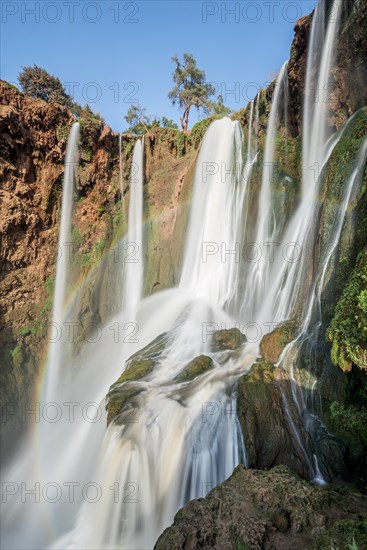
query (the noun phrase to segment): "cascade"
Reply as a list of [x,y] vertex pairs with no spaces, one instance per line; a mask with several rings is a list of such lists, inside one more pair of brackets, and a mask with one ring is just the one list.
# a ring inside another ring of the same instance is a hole
[[57,334],[52,336],[53,343],[50,345],[48,363],[48,376],[46,382],[46,400],[51,401],[54,396],[59,381],[63,348],[67,343],[67,339],[63,330],[64,309],[67,292],[67,282],[70,265],[70,254],[69,247],[71,239],[72,212],[73,206],[73,195],[75,190],[76,168],[78,165],[78,153],[79,123],[74,123],[71,129],[70,135],[68,140],[65,161],[60,226],[58,246],[58,258],[56,270],[54,297],[52,315],[52,327],[56,329]]
[[[305,154],[303,158],[302,173],[302,194],[300,203],[288,225],[279,248],[283,250],[284,246],[292,245],[294,254],[290,261],[285,261],[279,253],[272,266],[270,279],[272,283],[268,290],[267,299],[257,316],[258,321],[271,319],[277,322],[290,318],[293,312],[303,277],[303,266],[310,261],[310,254],[313,248],[311,239],[315,238],[313,221],[316,214],[317,199],[316,195],[320,181],[319,177],[337,141],[341,137],[341,133],[338,134],[337,139],[332,141],[332,147],[326,137],[326,114],[324,101],[316,102],[311,124],[308,119],[304,121],[304,134],[310,133],[310,143],[305,145]],[[332,11],[333,16],[329,22],[322,54],[317,84],[318,96],[326,89],[332,65],[332,53],[335,48],[341,7],[339,0],[335,0],[337,9]],[[314,18],[313,25],[322,25],[323,18]],[[306,80],[310,81],[311,77],[307,75]],[[318,171],[315,175],[315,166]]]
[[262,252],[259,261],[254,261],[251,265],[247,276],[245,292],[242,311],[245,312],[245,319],[248,321],[253,321],[258,305],[263,299],[268,277],[269,263],[265,250],[264,243],[272,242],[274,238],[276,230],[272,199],[272,194],[273,172],[275,156],[275,139],[279,113],[281,104],[280,100],[287,69],[287,62],[285,62],[282,67],[276,80],[274,92],[274,96],[272,101],[266,136],[261,188],[258,205],[257,224],[255,236],[255,242]]
[[133,320],[138,303],[142,298],[144,268],[143,245],[143,186],[144,154],[144,137],[135,143],[133,153],[130,182],[130,193],[128,219],[128,230],[127,241],[125,244],[126,254],[124,262],[123,289],[123,309],[127,311]]
[[[209,339],[203,338],[203,322],[233,327],[238,320],[278,323],[292,317],[295,308],[305,303],[300,334],[283,352],[279,363],[294,384],[293,395],[300,412],[304,412],[302,398],[297,392],[293,360],[295,345],[310,332],[314,307],[320,309],[321,293],[334,249],[329,249],[316,269],[313,281],[303,283],[303,266],[310,260],[305,251],[299,262],[285,262],[280,253],[276,253],[274,264],[268,264],[266,253],[245,272],[239,259],[243,244],[247,242],[247,222],[250,200],[250,173],[258,159],[260,92],[250,106],[246,152],[240,124],[225,117],[212,123],[204,136],[196,164],[186,242],[182,254],[182,269],[179,286],[143,298],[144,257],[143,230],[144,137],[135,144],[131,169],[128,232],[124,243],[131,261],[126,261],[120,274],[123,298],[120,313],[104,328],[98,345],[86,343],[68,380],[60,376],[62,341],[49,349],[47,398],[97,404],[103,412],[96,423],[78,417],[74,423],[63,422],[39,428],[37,437],[27,439],[26,447],[33,450],[32,459],[18,463],[7,478],[21,481],[66,484],[74,481],[82,485],[92,481],[101,489],[99,501],[89,502],[78,492],[73,502],[66,496],[50,506],[44,501],[39,505],[17,505],[15,497],[5,509],[4,523],[10,535],[5,538],[5,548],[16,548],[20,539],[24,548],[151,548],[159,535],[172,521],[177,510],[191,499],[205,496],[210,489],[226,479],[239,462],[246,463],[246,451],[236,412],[235,388],[238,378],[250,370],[259,353],[258,343],[246,343],[233,354],[212,350]],[[315,167],[320,175],[343,131],[328,137],[326,107],[320,99],[330,76],[341,8],[338,0],[334,16],[325,29],[325,3],[320,1],[313,19],[307,64],[303,122],[303,162],[300,200],[281,237],[281,244],[295,243],[302,252],[313,248],[317,215],[316,197],[323,178],[314,176]],[[287,66],[285,62],[277,78],[268,122],[255,234],[259,246],[279,236],[272,187],[278,120],[281,114],[283,95],[286,114],[288,97]],[[111,423],[106,431],[105,397],[120,375],[127,359],[164,333],[164,346],[155,359],[154,368],[140,384],[136,400],[136,419],[131,422]],[[75,179],[74,166],[78,135],[78,123],[72,129],[67,148],[59,242],[60,246],[68,240],[72,215],[72,196]],[[367,153],[365,141],[344,189],[333,231],[333,243],[338,244],[347,210],[359,184]],[[53,313],[53,321],[61,326],[64,317],[68,260],[64,253],[58,261]],[[316,456],[311,456],[300,437],[283,394],[283,403],[290,427],[317,481],[323,481]],[[132,320],[139,321],[139,338],[131,343],[116,343],[110,328]],[[180,375],[189,362],[201,355],[208,355],[213,367],[193,380],[183,381]],[[122,137],[119,141],[119,179],[122,193]],[[21,523],[23,533],[17,537],[15,518]]]

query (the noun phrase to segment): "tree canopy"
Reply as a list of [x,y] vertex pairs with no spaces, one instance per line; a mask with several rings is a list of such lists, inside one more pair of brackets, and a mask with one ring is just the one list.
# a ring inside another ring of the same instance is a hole
[[172,60],[176,65],[173,75],[173,80],[175,84],[174,88],[169,92],[168,96],[174,105],[178,104],[183,113],[180,119],[183,132],[188,130],[189,115],[191,107],[204,110],[205,114],[210,114],[211,108],[210,98],[215,94],[215,90],[214,86],[206,81],[206,76],[205,71],[198,68],[194,56],[190,53],[184,53],[183,57],[183,61],[180,61],[177,56],[173,56]]
[[32,97],[41,99],[47,102],[54,102],[68,107],[72,107],[72,100],[71,96],[67,94],[59,78],[50,74],[44,69],[34,64],[33,66],[23,67],[18,76],[18,80],[23,91]]
[[145,133],[150,129],[155,127],[172,128],[178,129],[177,124],[173,121],[164,116],[160,119],[159,117],[155,117],[146,114],[146,109],[138,105],[131,105],[128,111],[126,116],[124,117],[128,125],[128,130],[135,135],[141,135]]

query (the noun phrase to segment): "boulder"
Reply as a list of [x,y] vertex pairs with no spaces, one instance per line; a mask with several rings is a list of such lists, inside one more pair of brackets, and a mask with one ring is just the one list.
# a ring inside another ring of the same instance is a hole
[[182,371],[176,378],[177,381],[187,381],[192,380],[198,376],[209,370],[213,368],[213,360],[208,356],[204,355],[200,355],[192,360]]
[[235,350],[247,341],[246,336],[237,328],[233,328],[229,329],[225,329],[214,332],[212,336],[212,340],[211,344],[213,352],[228,350]]
[[332,548],[347,548],[354,538],[358,548],[365,548],[367,544],[367,497],[353,489],[341,485],[317,486],[300,478],[284,466],[278,466],[268,471],[247,470],[240,464],[225,482],[215,488],[204,498],[191,501],[175,515],[173,524],[164,531],[154,546],[154,550],[206,549],[211,550],[236,549],[259,550],[292,550],[297,549],[324,550]]
[[277,363],[284,348],[288,344],[295,338],[297,331],[297,324],[293,321],[287,321],[277,326],[273,331],[263,337],[260,344],[260,352],[265,361],[271,363]]
[[238,387],[237,410],[244,437],[248,463],[249,468],[268,469],[275,465],[285,464],[304,478],[313,478],[313,470],[310,458],[314,452],[313,445],[309,435],[305,429],[293,400],[289,381],[285,379],[281,370],[268,363],[255,363],[248,374],[240,378]]

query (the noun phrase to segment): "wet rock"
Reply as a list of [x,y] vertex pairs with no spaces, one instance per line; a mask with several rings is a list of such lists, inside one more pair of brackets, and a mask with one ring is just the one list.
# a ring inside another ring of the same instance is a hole
[[284,466],[278,466],[268,471],[247,470],[240,464],[226,481],[211,491],[206,498],[191,501],[175,515],[173,524],[163,532],[154,546],[154,550],[209,549],[215,550],[232,549],[273,550],[316,549],[325,550],[333,544],[335,548],[347,548],[347,544],[351,544],[354,536],[358,548],[364,548],[366,540],[367,498],[351,488],[333,485],[322,488],[301,479]]
[[286,321],[278,326],[271,332],[263,337],[260,344],[260,352],[265,361],[271,363],[277,363],[282,352],[285,346],[293,340],[296,335],[297,329],[297,324],[293,321]]
[[107,403],[106,407],[107,413],[107,426],[113,421],[118,424],[120,424],[129,419],[129,413],[130,415],[130,420],[134,415],[133,411],[137,409],[138,403],[135,399],[143,390],[144,388],[136,384],[127,383],[122,387],[112,386],[107,398]]
[[120,377],[110,388],[107,398],[106,408],[107,412],[107,425],[113,420],[118,423],[122,423],[126,415],[127,407],[133,410],[137,406],[134,398],[145,389],[145,384],[137,384],[136,382],[147,378],[150,373],[152,372],[161,353],[164,349],[167,341],[167,336],[164,332],[141,350],[132,355],[126,362],[126,367]]
[[225,329],[217,331],[213,334],[212,339],[212,350],[214,351],[235,350],[240,346],[247,341],[246,336],[237,328],[233,328],[229,329]]
[[312,466],[309,458],[314,452],[312,442],[304,427],[292,397],[289,381],[283,378],[282,371],[270,364],[264,363],[256,363],[248,374],[240,378],[238,387],[237,410],[244,437],[249,468],[268,469],[275,465],[285,464],[303,477],[310,478],[312,474]]
[[176,378],[177,381],[187,381],[192,380],[198,376],[209,370],[213,368],[213,360],[209,357],[204,355],[200,355],[192,360],[183,370]]

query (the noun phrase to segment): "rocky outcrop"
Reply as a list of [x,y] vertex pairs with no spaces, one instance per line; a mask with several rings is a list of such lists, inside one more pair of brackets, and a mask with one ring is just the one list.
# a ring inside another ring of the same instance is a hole
[[241,377],[238,387],[237,410],[244,437],[248,464],[249,468],[269,469],[273,466],[283,464],[287,465],[301,476],[309,479],[313,477],[313,468],[309,456],[312,456],[313,444],[309,435],[305,429],[294,401],[291,390],[290,383],[282,370],[266,363],[254,364],[249,374]]
[[260,353],[266,362],[271,363],[277,363],[284,348],[288,344],[295,338],[297,330],[297,324],[293,321],[286,321],[278,326],[271,332],[265,335],[262,339],[260,345]]
[[212,339],[211,346],[213,351],[234,350],[241,346],[241,345],[247,341],[245,335],[237,328],[232,328],[230,329],[225,329],[217,331],[212,335]]
[[367,497],[347,487],[331,485],[327,487],[319,487],[302,480],[284,466],[275,467],[269,471],[247,470],[240,464],[226,481],[211,491],[206,498],[191,501],[175,515],[173,524],[164,531],[154,546],[154,550],[195,550],[203,548],[215,550],[232,549],[265,550],[325,550],[331,548],[346,548],[355,541],[358,548],[364,548],[367,543]]
[[213,368],[213,360],[209,357],[205,355],[200,355],[192,360],[181,372],[176,378],[177,381],[187,381],[191,380]]

